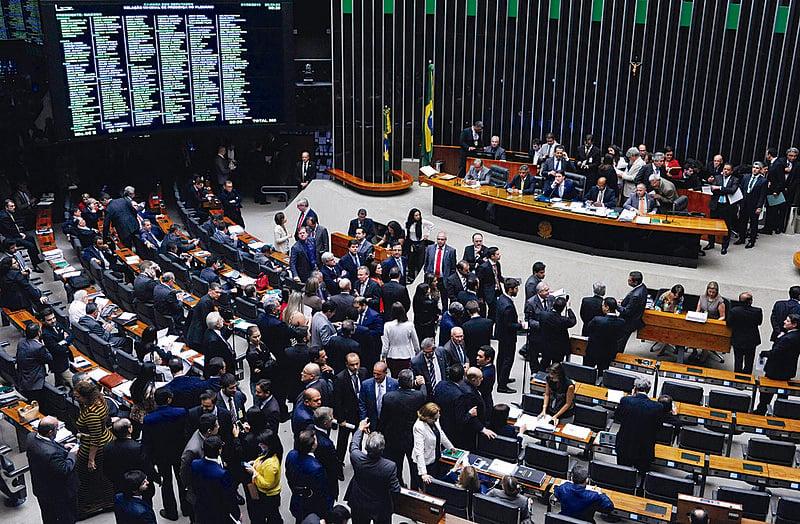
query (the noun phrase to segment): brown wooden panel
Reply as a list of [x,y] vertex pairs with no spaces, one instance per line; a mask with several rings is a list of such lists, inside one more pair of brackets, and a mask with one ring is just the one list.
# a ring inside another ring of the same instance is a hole
[[[349,241],[354,238],[343,233],[337,232],[331,233],[331,244],[332,252],[336,257],[340,258],[346,254]],[[384,261],[390,256],[389,252],[386,248],[379,246],[373,246],[374,250],[374,259],[380,262]]]

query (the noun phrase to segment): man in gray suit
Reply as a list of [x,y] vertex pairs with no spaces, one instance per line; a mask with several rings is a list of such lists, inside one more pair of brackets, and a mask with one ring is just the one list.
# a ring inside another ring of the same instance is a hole
[[43,524],[70,524],[76,522],[77,512],[77,493],[78,485],[75,467],[78,445],[70,444],[63,447],[54,440],[58,431],[59,421],[54,417],[48,416],[41,419],[36,432],[29,433],[27,439],[27,454],[33,491],[38,500]]
[[475,159],[469,170],[465,175],[464,182],[469,185],[485,185],[490,183],[490,169],[484,166],[482,159]]
[[332,324],[330,319],[335,315],[336,309],[336,303],[329,301],[325,301],[322,305],[321,311],[314,314],[311,321],[311,337],[309,345],[309,349],[314,350],[318,350],[326,346],[332,337],[336,335],[336,330]]
[[353,436],[350,448],[350,457],[353,468],[353,477],[348,487],[345,498],[349,505],[352,512],[353,523],[372,522],[376,524],[391,524],[394,505],[394,499],[400,491],[400,486],[395,462],[383,457],[385,442],[384,436],[380,432],[374,431],[366,435],[365,452],[361,451],[361,442],[365,431],[370,425],[367,420],[362,420]]
[[321,263],[321,258],[323,253],[330,251],[330,237],[327,229],[323,226],[318,224],[318,217],[314,216],[308,216],[306,219],[306,229],[310,239],[313,239],[317,255],[317,262],[319,266]]
[[41,341],[41,329],[39,324],[34,322],[27,322],[25,328],[25,338],[18,343],[16,360],[17,370],[17,380],[16,385],[21,394],[29,400],[42,401],[42,393],[47,373],[46,365],[52,363],[52,357]]
[[535,286],[536,293],[529,299],[525,302],[524,313],[525,319],[529,324],[529,330],[527,344],[527,355],[532,374],[538,372],[540,368],[539,354],[535,344],[533,344],[533,335],[539,330],[539,324],[537,317],[540,312],[548,311],[552,309],[555,298],[550,295],[550,290],[549,286],[546,282],[541,281]]
[[214,413],[205,413],[200,416],[199,421],[198,428],[191,437],[184,449],[181,456],[180,471],[180,476],[186,491],[186,499],[193,508],[196,502],[196,496],[192,486],[192,475],[191,464],[196,459],[200,459],[204,457],[203,445],[206,439],[213,435],[217,435],[219,431],[219,425],[217,417]]
[[86,305],[86,315],[80,318],[79,325],[87,329],[89,333],[94,334],[107,342],[115,348],[128,350],[130,347],[129,339],[123,336],[118,336],[112,335],[112,331],[115,329],[114,324],[109,322],[103,323],[98,321],[99,315],[98,305],[92,302]]

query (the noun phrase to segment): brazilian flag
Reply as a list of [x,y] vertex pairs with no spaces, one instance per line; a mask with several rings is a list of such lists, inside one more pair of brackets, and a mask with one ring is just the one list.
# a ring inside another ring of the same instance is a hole
[[424,88],[423,123],[423,133],[420,156],[420,166],[426,166],[431,164],[433,149],[433,145],[434,113],[433,109],[434,79],[434,67],[433,63],[429,63]]
[[390,135],[392,131],[391,114],[391,109],[387,106],[385,106],[383,112],[384,119],[383,142],[383,155],[384,173],[391,171],[390,150],[391,143],[390,140]]

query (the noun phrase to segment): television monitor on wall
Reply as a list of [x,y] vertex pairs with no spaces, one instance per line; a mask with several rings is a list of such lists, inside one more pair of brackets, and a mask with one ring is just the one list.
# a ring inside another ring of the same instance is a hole
[[42,32],[40,14],[39,0],[0,0],[0,40],[21,40],[36,44],[42,44]]

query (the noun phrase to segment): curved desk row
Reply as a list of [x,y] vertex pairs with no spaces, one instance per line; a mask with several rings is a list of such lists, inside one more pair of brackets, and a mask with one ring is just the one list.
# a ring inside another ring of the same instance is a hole
[[717,219],[655,215],[650,217],[657,222],[642,224],[620,221],[596,215],[577,213],[564,209],[555,208],[552,204],[536,201],[532,195],[509,196],[505,189],[486,186],[475,189],[458,184],[458,180],[443,180],[435,178],[427,180],[433,187],[433,213],[437,216],[472,226],[491,233],[591,254],[690,267],[697,267],[700,239],[702,235],[724,236],[727,232],[724,221]]
[[327,172],[332,178],[357,191],[369,194],[386,195],[393,194],[405,191],[413,185],[414,180],[410,174],[400,170],[393,170],[389,171],[394,181],[388,183],[374,182],[370,182],[339,169],[328,169]]

